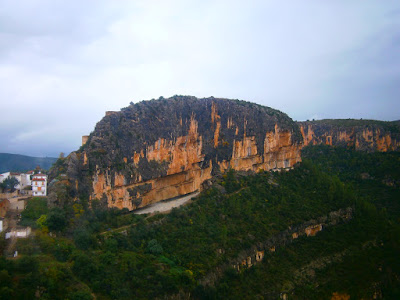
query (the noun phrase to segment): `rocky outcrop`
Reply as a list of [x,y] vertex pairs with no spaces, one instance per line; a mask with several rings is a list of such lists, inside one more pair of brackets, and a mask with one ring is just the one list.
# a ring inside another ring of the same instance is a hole
[[72,162],[67,165],[74,166],[74,171],[69,168],[70,180],[78,183],[77,194],[85,193],[90,200],[98,199],[109,207],[127,208],[133,210],[163,200],[187,194],[201,189],[201,184],[216,174],[231,168],[242,171],[252,171],[290,168],[301,161],[302,136],[298,127],[288,116],[276,110],[244,101],[212,98],[200,99],[194,97],[177,96],[170,98],[139,102],[117,112],[108,113],[96,126],[79,151],[70,155]]
[[[96,171],[93,177],[93,198],[99,198],[106,197],[109,207],[115,206],[119,208],[127,208],[130,210],[148,205],[152,203],[190,193],[200,189],[200,186],[203,181],[211,178],[212,168],[212,161],[210,160],[205,168],[201,168],[206,156],[202,152],[202,137],[198,133],[198,123],[192,115],[189,124],[189,131],[187,135],[178,137],[174,140],[169,140],[161,138],[151,145],[144,145],[144,148],[137,152],[133,151],[133,156],[129,158],[124,157],[124,163],[129,167],[133,167],[135,177],[127,178],[123,171],[117,172],[114,168],[110,167],[103,169],[96,164]],[[158,175],[154,177],[154,172]],[[140,166],[144,166],[143,170]]]
[[245,134],[242,140],[234,141],[232,156],[229,160],[224,160],[219,163],[220,169],[223,172],[230,168],[243,171],[254,170],[265,170],[289,168],[300,161],[299,152],[303,144],[293,144],[292,139],[292,133],[288,131],[281,131],[278,125],[276,123],[274,130],[266,132],[264,142],[264,148],[262,154],[258,153],[256,140],[254,136],[247,137]]
[[305,146],[310,145],[324,144],[334,146],[346,146],[355,148],[357,150],[367,151],[371,152],[376,151],[384,152],[391,151],[398,151],[400,148],[400,129],[399,122],[389,122],[366,120],[352,120],[326,120],[307,122],[299,122],[300,129],[303,137]]
[[176,96],[171,98],[145,101],[130,105],[118,112],[107,112],[91,134],[83,138],[82,148],[72,153],[60,167],[59,173],[67,173],[69,182],[68,193],[71,197],[92,200],[98,199],[103,205],[132,210],[167,199],[191,193],[200,190],[204,181],[231,168],[240,171],[278,170],[291,168],[301,160],[301,150],[303,146],[320,144],[352,146],[358,150],[375,151],[388,151],[400,149],[400,122],[388,122],[353,120],[328,120],[295,123],[285,114],[273,109],[244,101],[212,98],[200,99],[187,96]]
[[[242,251],[237,257],[232,259],[215,269],[215,271],[209,273],[200,280],[200,284],[207,286],[213,286],[224,273],[227,269],[232,268],[238,271],[250,268],[263,260],[268,255],[273,255],[277,248],[280,248],[290,244],[300,237],[303,236],[309,237],[314,236],[324,228],[348,222],[353,218],[353,208],[349,207],[347,208],[333,211],[326,215],[289,228],[282,232],[271,237],[265,241],[258,243],[249,249]],[[225,250],[221,249],[221,253]]]

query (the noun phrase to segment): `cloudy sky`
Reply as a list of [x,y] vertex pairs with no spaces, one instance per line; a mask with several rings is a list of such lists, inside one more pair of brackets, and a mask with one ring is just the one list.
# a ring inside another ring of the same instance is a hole
[[68,1],[46,0],[0,0],[0,152],[17,153],[36,156],[57,156],[61,152],[68,153],[79,148],[82,135],[89,134],[107,110],[118,110],[132,102],[178,94],[205,97],[211,96],[247,100],[282,110],[295,120],[330,118],[365,118],[387,120],[400,120],[400,1],[396,0],[325,0],[289,1],[181,0],[108,1],[102,0]]

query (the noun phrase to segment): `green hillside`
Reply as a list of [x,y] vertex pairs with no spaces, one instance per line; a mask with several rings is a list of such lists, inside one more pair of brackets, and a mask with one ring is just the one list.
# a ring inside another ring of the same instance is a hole
[[277,299],[284,293],[290,299],[400,299],[400,258],[398,254],[400,249],[400,153],[362,153],[339,147],[315,146],[305,148],[302,153],[306,163],[311,163],[317,168],[337,177],[353,190],[356,200],[354,204],[355,216],[350,222],[326,229],[313,238],[301,238],[298,243],[289,245],[270,256],[259,265],[246,272],[240,273],[227,273],[215,288],[207,288],[200,290],[200,297],[232,299]]
[[[26,210],[22,214],[22,224],[36,227],[35,236],[18,241],[19,260],[0,258],[1,292],[8,299],[29,299],[39,294],[43,299],[93,299],[93,293],[99,299],[187,299],[277,299],[286,293],[290,299],[330,299],[335,295],[341,299],[371,299],[375,296],[387,299],[400,299],[400,201],[400,153],[361,153],[342,148],[318,147],[304,149],[304,162],[289,172],[249,174],[230,172],[216,179],[212,187],[204,191],[190,204],[166,214],[150,216],[135,215],[126,210],[104,209],[99,201],[93,201],[90,210],[87,199],[74,200],[70,189],[56,191],[65,199],[63,208],[47,208],[46,200],[38,198],[29,202]],[[245,260],[250,250],[266,248],[271,242],[276,251],[265,251],[265,258],[255,265],[241,266],[239,272],[233,268],[233,262]],[[305,225],[324,223],[321,233],[308,237],[304,234]],[[347,219],[337,219],[338,211],[352,211]],[[304,233],[297,238],[292,238],[292,232]],[[58,234],[48,236],[49,230]]]
[[43,169],[48,170],[57,159],[58,158],[46,157],[34,157],[16,154],[0,153],[0,174],[9,171],[18,172],[22,172],[34,169],[39,166]]

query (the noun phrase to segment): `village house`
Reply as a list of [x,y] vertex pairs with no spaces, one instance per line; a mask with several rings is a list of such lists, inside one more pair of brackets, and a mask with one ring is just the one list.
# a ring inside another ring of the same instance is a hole
[[25,173],[12,172],[8,172],[0,174],[0,183],[4,181],[5,179],[13,177],[17,179],[19,183],[19,184],[15,186],[15,189],[20,191],[26,189],[26,188],[31,186],[31,178],[34,173],[34,171],[29,171]]
[[0,233],[6,231],[8,228],[8,220],[5,218],[0,218]]
[[15,177],[19,182],[19,183],[16,187],[17,190],[23,190],[25,187],[30,186],[31,186],[31,175],[33,175],[33,171],[30,171],[26,173],[16,173],[12,172],[10,173],[10,177]]
[[31,227],[19,227],[17,228],[12,230],[6,233],[5,238],[5,239],[16,238],[24,238],[28,237],[31,233]]
[[35,196],[46,196],[47,194],[47,175],[43,174],[40,173],[33,175],[32,180],[32,195]]
[[7,172],[0,174],[0,183],[1,183],[10,176],[10,172]]

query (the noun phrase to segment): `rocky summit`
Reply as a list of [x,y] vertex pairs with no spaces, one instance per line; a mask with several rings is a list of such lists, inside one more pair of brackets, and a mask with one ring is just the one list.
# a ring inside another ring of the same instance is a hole
[[[167,99],[161,97],[157,100],[143,101],[129,106],[117,112],[107,112],[91,134],[83,138],[83,145],[78,151],[71,153],[62,168],[65,172],[71,195],[92,201],[96,199],[109,207],[125,208],[133,210],[164,200],[188,194],[202,189],[203,183],[210,180],[213,176],[231,169],[239,171],[279,170],[291,168],[301,160],[301,148],[307,144],[351,145],[361,150],[382,151],[396,150],[400,148],[399,126],[396,122],[357,123],[340,120],[297,123],[280,111],[245,101],[213,98],[198,99],[190,96],[176,96]],[[62,173],[59,167],[53,170],[53,175]],[[54,192],[51,201],[58,201]]]

